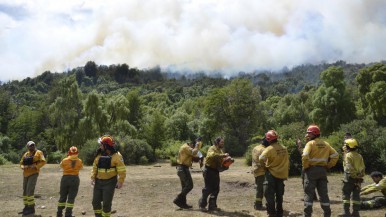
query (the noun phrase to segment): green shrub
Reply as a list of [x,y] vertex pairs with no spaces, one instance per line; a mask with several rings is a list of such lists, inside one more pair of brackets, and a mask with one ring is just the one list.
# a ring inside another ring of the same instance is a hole
[[19,163],[21,159],[21,155],[15,152],[15,151],[11,151],[7,153],[4,157],[9,161],[14,164],[18,164]]
[[177,157],[175,156],[170,156],[170,158],[169,158],[171,166],[177,166]]
[[177,156],[178,154],[179,149],[184,142],[172,140],[165,142],[162,148],[156,150],[156,154],[157,158],[162,159],[169,159],[170,157]]
[[123,156],[124,160],[126,164],[141,164],[141,158],[145,157],[149,160],[145,163],[154,162],[155,158],[153,150],[151,146],[144,140],[134,139],[129,139],[127,138],[123,140],[125,141],[121,141],[123,151],[121,152]]
[[86,141],[86,142],[79,150],[79,158],[83,160],[84,165],[92,165],[94,161],[96,154],[97,149],[99,148],[99,144],[97,143],[95,139],[93,139]]
[[49,156],[46,156],[47,163],[54,163],[59,164],[63,158],[65,158],[66,155],[60,151],[55,151],[57,152],[53,152],[49,154],[47,155]]
[[142,165],[148,164],[149,162],[148,158],[145,156],[141,156],[139,160],[139,164]]
[[7,160],[1,153],[0,155],[0,165],[4,165],[9,163],[9,161],[7,161]]

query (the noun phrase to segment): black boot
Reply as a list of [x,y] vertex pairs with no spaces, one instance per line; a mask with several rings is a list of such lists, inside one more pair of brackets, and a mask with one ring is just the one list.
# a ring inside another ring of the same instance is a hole
[[208,210],[211,211],[220,211],[220,210],[217,206],[217,197],[213,196],[210,196],[209,201]]
[[185,208],[188,209],[192,208],[193,206],[187,204],[187,201],[186,196],[184,197],[182,197],[182,201],[184,205]]
[[254,209],[257,210],[265,210],[265,209],[262,204],[261,202],[255,202],[254,205]]
[[268,216],[271,217],[276,217],[276,211],[275,204],[271,205],[271,204],[266,203],[267,211]]
[[183,204],[184,205],[181,197],[180,194],[178,195],[177,196],[173,201],[174,204],[181,208],[183,208]]

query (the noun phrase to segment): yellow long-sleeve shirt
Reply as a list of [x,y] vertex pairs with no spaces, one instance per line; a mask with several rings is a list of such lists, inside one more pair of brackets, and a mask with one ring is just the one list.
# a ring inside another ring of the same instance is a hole
[[264,166],[264,164],[261,164],[259,160],[260,155],[262,154],[266,147],[264,145],[260,144],[253,148],[252,153],[252,171],[255,177],[260,176],[265,174],[266,169]]
[[355,179],[360,178],[362,178],[365,174],[365,168],[364,161],[362,157],[358,152],[354,151],[351,151],[345,154],[343,162],[344,172],[348,174],[349,176],[350,177]]
[[[40,168],[42,168],[46,163],[46,161],[43,152],[39,150],[35,150],[37,151],[31,152],[29,151],[24,154],[20,161],[20,166],[23,170],[23,176],[26,177],[27,177],[40,172]],[[23,163],[25,158],[27,157],[31,157],[33,156],[32,164],[30,165],[24,165]]]
[[378,184],[376,183],[371,184],[366,186],[361,189],[360,195],[366,195],[375,192],[380,191],[386,198],[386,177],[381,180],[380,180]]
[[100,168],[98,168],[98,164],[100,157],[101,159],[101,154],[97,155],[93,163],[93,168],[91,174],[91,178],[92,180],[99,179],[109,179],[114,177],[115,176],[119,175],[118,180],[119,183],[123,183],[125,179],[126,175],[126,170],[122,155],[118,152],[117,152],[111,155],[111,162],[110,169]]
[[265,149],[262,153],[259,158],[260,163],[264,165],[274,177],[281,179],[286,179],[288,178],[289,170],[289,159],[288,152],[286,148],[277,142],[272,144],[265,148]]
[[309,141],[306,145],[303,151],[302,157],[302,161],[303,169],[307,169],[311,166],[324,166],[328,168],[335,166],[339,158],[339,156],[335,149],[331,147],[328,143],[324,141],[319,138],[316,138],[316,139]]
[[217,169],[221,167],[222,161],[224,157],[224,153],[221,149],[214,145],[213,145],[208,149],[205,164],[208,167],[215,169]]
[[79,175],[79,169],[80,171],[83,167],[83,163],[82,160],[77,157],[79,156],[69,156],[67,157],[61,161],[60,166],[63,170],[63,175]]
[[198,151],[198,149],[196,148],[192,148],[186,143],[180,147],[178,155],[177,162],[179,164],[184,165],[188,167],[190,167],[192,163],[192,157],[196,155]]

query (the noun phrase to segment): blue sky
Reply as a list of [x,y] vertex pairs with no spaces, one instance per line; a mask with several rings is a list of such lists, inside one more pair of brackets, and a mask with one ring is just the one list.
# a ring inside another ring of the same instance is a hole
[[88,60],[100,65],[120,64],[126,63],[131,67],[142,69],[159,65],[162,69],[222,71],[226,73],[249,72],[261,69],[278,70],[308,63],[314,64],[343,60],[350,63],[369,63],[386,59],[386,14],[386,0],[327,0],[323,1],[295,0],[261,0],[255,1],[235,0],[127,0],[105,1],[100,0],[84,1],[71,0],[67,1],[59,1],[1,0],[0,5],[0,81],[18,80],[39,75],[45,71],[59,72],[85,65]]

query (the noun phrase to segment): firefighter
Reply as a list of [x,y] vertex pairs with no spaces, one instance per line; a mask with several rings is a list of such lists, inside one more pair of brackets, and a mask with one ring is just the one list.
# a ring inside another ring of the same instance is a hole
[[319,196],[320,205],[324,212],[324,217],[330,217],[331,215],[330,202],[328,194],[327,182],[328,184],[327,175],[327,170],[336,165],[338,160],[339,156],[335,149],[331,147],[328,143],[320,139],[320,128],[316,125],[310,125],[307,129],[307,135],[309,136],[310,140],[306,145],[303,151],[302,158],[302,164],[304,175],[304,193],[305,191],[304,200],[304,216],[308,217],[312,215],[313,201],[313,195],[316,187],[318,192]]
[[254,209],[257,210],[264,210],[263,205],[262,207],[262,202],[264,194],[264,190],[265,172],[266,170],[263,164],[260,163],[259,158],[262,153],[264,150],[269,144],[266,140],[263,139],[261,143],[252,149],[252,172],[255,178],[256,190],[256,196],[254,204]]
[[26,146],[28,150],[23,156],[20,161],[20,166],[23,171],[23,196],[24,208],[21,213],[24,215],[30,215],[35,213],[35,205],[34,194],[35,188],[39,174],[40,170],[46,163],[46,161],[43,152],[37,149],[36,145],[33,141],[29,141]]
[[193,189],[193,182],[189,168],[191,166],[192,162],[192,158],[196,155],[198,151],[197,147],[193,148],[193,143],[185,143],[180,147],[177,160],[177,174],[179,177],[181,184],[182,189],[180,194],[178,194],[176,198],[172,202],[181,208],[186,209],[192,208],[192,206],[188,205],[187,202],[186,197],[189,192]]
[[[345,139],[345,145],[346,153],[343,160],[344,173],[343,188],[342,187],[343,203],[344,213],[338,216],[348,217],[353,216],[359,217],[359,212],[361,204],[360,198],[360,194],[361,184],[363,180],[365,173],[365,168],[364,161],[361,155],[357,152],[358,142],[354,139]],[[352,198],[353,210],[352,215],[350,212],[350,197]]]
[[[205,164],[203,171],[203,175],[205,184],[204,188],[202,190],[202,195],[199,201],[199,208],[203,211],[217,211],[221,210],[217,207],[217,198],[219,193],[220,187],[220,176],[219,174],[222,169],[222,165],[223,159],[228,157],[229,155],[228,153],[224,153],[222,149],[224,146],[224,139],[220,137],[217,137],[213,145],[209,148],[207,154]],[[209,206],[207,199],[209,195]],[[205,209],[208,204],[208,210]]]
[[116,149],[114,140],[111,136],[107,135],[108,136],[102,136],[98,141],[100,145],[97,154],[93,163],[91,178],[91,184],[94,186],[92,203],[94,211],[96,217],[111,217],[111,209],[115,188],[120,189],[123,185],[126,175],[126,170],[124,162],[122,156]]
[[[296,144],[297,144],[297,148],[300,154],[301,155],[302,155],[304,148],[302,143],[300,139],[297,139]],[[303,190],[304,188],[304,173],[302,169],[301,174],[302,182]],[[314,201],[318,201],[318,199],[316,191],[316,189],[313,194],[313,199]],[[310,139],[306,133],[305,137],[306,143],[310,141]],[[300,200],[304,201],[304,198],[303,198]]]
[[78,151],[77,147],[73,146],[69,148],[67,157],[61,161],[60,166],[63,170],[63,175],[61,179],[60,186],[60,197],[58,203],[57,213],[57,217],[63,217],[63,211],[65,208],[65,217],[72,217],[72,212],[74,205],[75,199],[77,195],[79,187],[80,182],[79,175],[79,170],[83,169],[83,164],[82,160],[78,158]]
[[269,130],[265,135],[264,142],[269,144],[262,153],[259,158],[260,163],[264,165],[266,169],[265,176],[265,192],[266,204],[267,212],[269,217],[283,217],[283,198],[285,185],[284,184],[284,180],[288,179],[289,169],[289,158],[287,149],[285,147],[278,143],[278,136],[277,132],[273,130]]
[[361,209],[371,209],[378,208],[386,206],[386,178],[383,178],[383,174],[377,171],[373,171],[370,175],[374,183],[366,186],[361,189],[360,195],[367,195],[374,192],[380,192],[384,195],[382,196],[377,196],[371,199],[372,200],[362,201],[361,204]]

